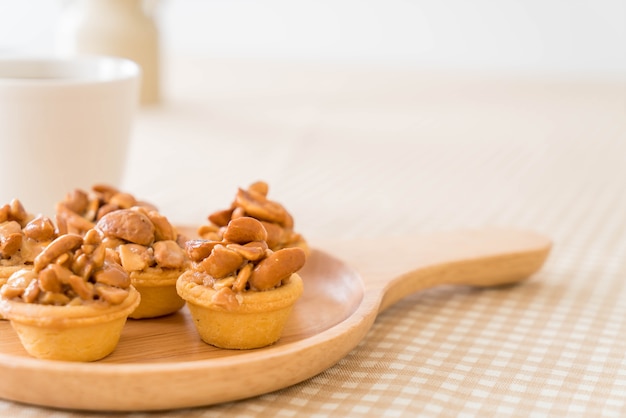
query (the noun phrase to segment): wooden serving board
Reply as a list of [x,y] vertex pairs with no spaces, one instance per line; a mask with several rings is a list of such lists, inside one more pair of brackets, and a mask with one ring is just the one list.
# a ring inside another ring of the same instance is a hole
[[[289,386],[316,375],[336,363],[357,345],[367,333],[379,312],[403,297],[422,289],[442,284],[489,286],[514,283],[527,278],[540,268],[548,254],[551,244],[544,236],[525,231],[488,230],[442,234],[387,242],[382,247],[380,241],[339,243],[334,251],[342,254],[350,263],[344,262],[326,252],[314,249],[301,273],[305,286],[303,296],[298,300],[281,339],[273,346],[252,350],[222,350],[203,343],[198,336],[190,316],[185,308],[176,314],[150,320],[128,320],[116,350],[103,360],[87,363],[41,360],[30,357],[24,350],[8,321],[0,321],[0,398],[38,405],[69,409],[108,411],[162,410],[207,405],[255,396]],[[364,279],[352,268],[353,264],[361,267]]]

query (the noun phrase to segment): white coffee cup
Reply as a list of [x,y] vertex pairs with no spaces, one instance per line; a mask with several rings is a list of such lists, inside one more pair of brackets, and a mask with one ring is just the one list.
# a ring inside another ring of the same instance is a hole
[[120,58],[97,56],[68,58],[0,58],[0,206],[19,198],[28,213],[52,216],[55,211],[55,204],[76,188],[90,190],[93,184],[103,183],[118,187],[124,173],[134,114],[139,100],[140,69],[134,62]]

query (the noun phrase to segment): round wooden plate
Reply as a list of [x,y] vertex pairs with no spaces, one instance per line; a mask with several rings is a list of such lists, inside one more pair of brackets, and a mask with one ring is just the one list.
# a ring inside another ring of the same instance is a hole
[[[445,234],[387,242],[362,242],[338,246],[350,264],[319,250],[313,250],[301,275],[306,286],[303,295],[296,305],[281,339],[274,345],[259,349],[242,351],[218,349],[201,342],[186,308],[172,315],[156,319],[128,321],[116,350],[105,359],[90,364],[35,359],[26,354],[8,321],[0,321],[0,398],[32,404],[67,409],[113,411],[162,410],[207,405],[255,396],[293,385],[319,373],[336,363],[358,344],[370,328],[378,313],[399,299],[421,289],[445,283],[488,286],[512,283],[525,279],[540,268],[550,249],[550,241],[541,235],[523,231],[491,230]],[[365,282],[351,266],[362,266],[367,272]]]

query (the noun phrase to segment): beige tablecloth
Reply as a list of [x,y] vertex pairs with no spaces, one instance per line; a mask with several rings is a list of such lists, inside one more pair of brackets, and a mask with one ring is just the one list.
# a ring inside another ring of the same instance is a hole
[[[270,194],[293,213],[297,228],[314,245],[325,240],[396,236],[489,226],[509,226],[532,229],[550,236],[556,244],[544,268],[527,283],[510,288],[491,290],[447,287],[425,291],[404,299],[380,315],[362,343],[335,366],[300,384],[252,399],[207,407],[158,414],[166,417],[257,416],[595,416],[626,416],[626,84],[618,81],[501,76],[485,77],[386,68],[204,60],[179,57],[164,65],[164,103],[140,110],[123,188],[156,204],[173,222],[193,225],[204,221],[209,212],[229,205],[237,188],[261,179],[270,183]],[[86,415],[0,401],[1,416],[66,418]],[[134,417],[153,416],[135,412]]]

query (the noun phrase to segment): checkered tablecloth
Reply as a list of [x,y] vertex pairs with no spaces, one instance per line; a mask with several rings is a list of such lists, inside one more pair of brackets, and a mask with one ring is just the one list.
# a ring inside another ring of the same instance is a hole
[[[617,417],[626,415],[626,142],[626,84],[617,81],[503,77],[496,79],[429,74],[408,70],[342,68],[258,63],[173,60],[166,81],[168,99],[160,106],[140,110],[124,188],[157,204],[175,223],[203,223],[206,214],[229,204],[237,187],[262,178],[270,183],[270,193],[293,213],[297,227],[313,243],[331,238],[351,239],[405,235],[494,225],[533,229],[552,237],[555,246],[544,268],[528,282],[514,287],[480,290],[462,287],[442,287],[414,294],[384,311],[359,346],[333,367],[300,384],[249,400],[160,414],[167,417],[268,416],[284,417],[429,416]],[[85,415],[0,401],[0,416],[68,418]],[[138,412],[133,417],[150,417],[154,415]]]

